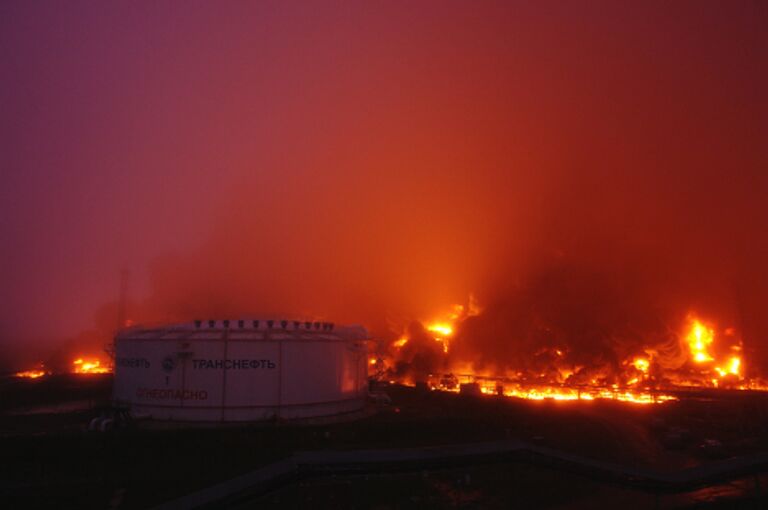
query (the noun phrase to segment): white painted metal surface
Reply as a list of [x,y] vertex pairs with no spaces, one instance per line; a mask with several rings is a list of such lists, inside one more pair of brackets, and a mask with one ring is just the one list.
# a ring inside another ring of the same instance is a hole
[[360,326],[334,327],[324,323],[289,322],[274,321],[270,329],[266,321],[234,320],[227,325],[217,320],[211,328],[208,321],[150,329],[134,328],[121,332],[115,339],[115,372],[113,398],[116,403],[129,406],[133,413],[150,415],[154,420],[221,422],[235,422],[280,419],[295,419],[337,415],[362,409],[367,395],[367,332]]

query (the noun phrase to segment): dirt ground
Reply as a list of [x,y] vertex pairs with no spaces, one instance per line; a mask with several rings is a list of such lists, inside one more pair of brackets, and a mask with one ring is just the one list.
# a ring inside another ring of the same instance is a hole
[[[112,376],[94,376],[59,376],[36,380],[3,380],[0,385],[0,497],[13,508],[146,508],[257,468],[298,451],[395,448],[475,442],[502,439],[517,439],[596,459],[663,470],[674,470],[741,454],[768,451],[768,398],[760,395],[720,400],[704,399],[649,405],[602,401],[585,402],[523,401],[499,397],[472,397],[393,386],[387,389],[393,404],[360,421],[318,426],[272,423],[230,428],[159,430],[131,427],[107,433],[88,433],[85,426],[109,396]],[[593,505],[653,508],[657,503],[654,494],[608,486],[551,470],[511,463],[375,476],[321,477],[294,483],[253,500],[242,502],[243,507],[307,508],[308,503],[315,507],[360,508],[512,508],[588,508]],[[754,500],[754,482],[747,480],[679,496],[665,496],[661,501],[662,508],[707,504],[721,505],[737,496],[744,505]],[[701,447],[707,439],[718,441],[716,450]]]

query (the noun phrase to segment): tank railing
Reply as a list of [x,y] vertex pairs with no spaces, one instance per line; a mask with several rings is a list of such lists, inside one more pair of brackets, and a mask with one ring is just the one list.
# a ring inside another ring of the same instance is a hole
[[[261,329],[262,321],[258,320],[252,320],[251,324],[251,328],[246,328],[246,319],[236,319],[238,329],[272,330],[279,328],[285,331],[300,331],[308,332],[313,331],[317,332],[321,331],[326,332],[334,331],[335,325],[333,322],[312,321],[300,321],[296,320],[290,321],[283,319],[278,321],[270,318],[262,323],[267,327]],[[228,319],[224,319],[220,321],[213,319],[208,319],[205,321],[197,319],[193,321],[195,329],[202,330],[206,329],[203,325],[207,325],[207,329],[227,329],[231,328],[234,321]],[[293,330],[288,330],[291,324],[293,325]],[[174,329],[186,329],[175,326]],[[220,322],[221,326],[217,327]]]

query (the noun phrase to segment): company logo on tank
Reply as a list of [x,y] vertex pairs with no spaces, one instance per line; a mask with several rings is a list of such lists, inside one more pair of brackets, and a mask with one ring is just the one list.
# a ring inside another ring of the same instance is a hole
[[166,356],[162,361],[161,365],[163,370],[167,373],[171,372],[175,369],[176,365],[176,360],[171,356]]
[[274,369],[278,366],[274,361],[267,359],[237,359],[233,360],[227,359],[192,359],[193,369],[218,369],[232,370],[257,369]]

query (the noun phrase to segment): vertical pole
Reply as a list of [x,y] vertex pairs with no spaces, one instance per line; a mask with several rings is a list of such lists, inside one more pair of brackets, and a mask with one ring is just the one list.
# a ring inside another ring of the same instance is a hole
[[123,327],[125,327],[126,319],[127,296],[128,290],[128,283],[130,276],[128,269],[123,269],[120,274],[120,280],[116,321],[116,326],[115,333],[112,337],[111,341],[104,346],[104,350],[109,356],[110,360],[113,360],[115,353],[114,337],[118,334]]
[[[182,369],[181,394],[180,407],[184,407],[184,395],[186,388],[186,356],[180,358]],[[177,361],[179,358],[177,354]]]
[[225,421],[226,399],[227,377],[227,365],[226,361],[228,360],[228,335],[229,327],[223,327],[223,339],[224,343],[223,348],[222,386],[221,409],[221,421],[224,422]]
[[126,322],[126,313],[127,301],[128,285],[130,276],[130,272],[126,269],[123,269],[120,274],[120,280],[117,315],[117,329],[118,331],[124,327]]
[[278,389],[277,408],[275,414],[278,423],[281,418],[282,401],[283,391],[283,366],[282,362],[283,356],[283,341],[279,339],[277,340],[278,346],[278,358],[277,362],[278,378]]

